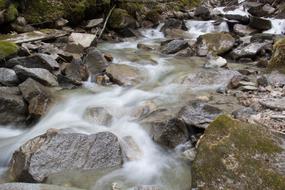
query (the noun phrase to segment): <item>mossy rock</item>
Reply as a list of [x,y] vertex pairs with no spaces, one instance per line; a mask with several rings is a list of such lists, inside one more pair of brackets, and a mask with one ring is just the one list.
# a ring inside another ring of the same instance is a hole
[[6,5],[6,0],[0,0],[0,10],[4,9]]
[[270,71],[273,70],[277,70],[283,73],[285,73],[285,38],[277,40],[277,41],[274,45],[273,55],[269,63],[269,65],[268,67]]
[[11,22],[15,21],[18,15],[18,11],[16,5],[14,4],[10,4],[5,13],[5,22]]
[[0,41],[0,60],[2,60],[10,57],[17,54],[19,50],[18,46],[15,44],[10,42]]
[[145,4],[136,2],[124,2],[126,3],[121,3],[119,6],[119,8],[126,10],[131,16],[135,18],[138,15],[136,14],[143,15],[145,14]]
[[25,18],[26,18],[28,22],[33,24],[47,22],[52,22],[56,20],[61,17],[68,18],[66,19],[70,19],[71,22],[76,22],[84,18],[85,14],[85,11],[90,7],[97,7],[96,0],[72,0],[74,1],[66,0],[60,0],[56,1],[52,0],[30,0],[25,3],[24,8],[23,14]]
[[193,163],[192,168],[194,185],[201,189],[205,190],[222,189],[241,190],[239,189],[250,190],[260,189],[265,190],[285,190],[285,176],[275,170],[272,163],[276,155],[284,151],[279,145],[279,142],[263,127],[245,123],[235,120],[227,116],[223,115],[217,118],[206,130],[199,144],[196,158]]
[[136,23],[135,19],[131,16],[130,16],[126,10],[118,8],[117,8],[115,9],[114,9],[110,17],[108,24],[110,28],[115,29],[123,29],[130,26],[131,27],[133,28],[136,24]]
[[223,32],[213,32],[215,33],[210,33],[203,35],[201,35],[198,39],[196,44],[197,50],[198,55],[202,56],[206,56],[209,53],[220,55],[224,54],[230,51],[234,46],[235,42],[235,38],[232,37],[231,34]]

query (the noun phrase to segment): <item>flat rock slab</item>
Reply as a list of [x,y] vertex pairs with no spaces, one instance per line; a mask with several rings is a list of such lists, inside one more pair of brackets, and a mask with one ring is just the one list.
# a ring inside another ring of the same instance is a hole
[[1,190],[80,190],[82,189],[67,187],[63,187],[54,185],[38,184],[19,183],[7,183],[5,184],[1,184],[0,187]]
[[68,35],[68,32],[59,30],[51,29],[42,29],[44,30],[40,30],[26,33],[19,34],[5,35],[0,35],[0,40],[5,41],[12,42],[18,44],[19,44],[36,41],[41,40],[47,40],[56,38]]
[[278,99],[273,99],[263,100],[259,101],[261,105],[262,105],[270,109],[284,111],[285,109],[285,97]]
[[63,131],[53,130],[49,130],[48,132],[29,141],[19,148],[13,155],[11,162],[10,174],[16,181],[29,182],[42,182],[49,176],[61,172],[72,170],[100,170],[109,168],[120,167],[123,163],[123,153],[118,138],[113,134],[109,132],[101,132],[93,135],[89,135],[74,133],[64,133]]

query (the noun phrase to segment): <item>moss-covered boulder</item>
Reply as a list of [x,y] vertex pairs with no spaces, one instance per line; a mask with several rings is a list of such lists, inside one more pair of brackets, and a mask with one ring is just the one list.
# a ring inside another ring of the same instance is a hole
[[[219,189],[226,189],[237,190],[244,189],[281,190],[285,190],[285,176],[276,170],[273,163],[276,162],[277,155],[284,151],[279,145],[276,139],[263,127],[240,122],[224,115],[217,118],[206,130],[199,144],[196,158],[193,163],[193,180],[198,189],[208,190]],[[283,163],[285,158],[283,156]]]
[[10,57],[14,55],[16,55],[19,50],[18,46],[15,44],[10,42],[0,41],[0,60],[2,60]]
[[117,8],[115,9],[114,9],[110,17],[109,22],[109,27],[113,29],[117,29],[118,30],[123,29],[127,27],[134,28],[136,27],[136,20],[131,16],[130,16],[126,10],[118,8]]
[[235,42],[235,38],[233,38],[231,34],[223,32],[213,32],[215,33],[210,33],[199,36],[199,37],[196,44],[197,52],[198,55],[201,56],[205,56],[210,53],[217,55],[221,55],[228,52],[229,51],[234,47]]
[[273,55],[269,63],[269,70],[277,70],[283,73],[285,73],[285,38],[281,38],[283,39],[279,39],[274,45],[274,50]]
[[61,17],[64,17],[68,19],[72,22],[76,22],[84,18],[85,14],[85,13],[89,7],[97,7],[96,0],[72,0],[74,1],[66,0],[56,0],[58,1],[50,0],[28,0],[30,1],[25,1],[23,4],[23,15],[27,20],[30,23],[35,23],[52,22]]
[[10,4],[7,9],[5,13],[5,22],[11,22],[15,21],[18,15],[18,11],[17,8],[15,4]]

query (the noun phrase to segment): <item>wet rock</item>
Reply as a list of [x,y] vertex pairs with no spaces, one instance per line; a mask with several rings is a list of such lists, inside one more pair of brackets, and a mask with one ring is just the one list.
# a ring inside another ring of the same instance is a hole
[[174,54],[181,50],[185,49],[189,46],[187,41],[183,40],[173,40],[163,46],[162,49],[162,53],[167,54]]
[[274,43],[272,42],[278,37],[274,34],[260,33],[256,33],[258,34],[255,34],[251,37],[250,42],[257,42],[262,43],[266,41],[270,42]]
[[285,73],[285,42],[285,38],[278,40],[274,45],[273,55],[269,63],[268,68],[271,70],[277,70],[283,73]]
[[227,14],[223,16],[229,20],[235,20],[240,22],[241,23],[246,25],[249,24],[250,19],[249,18],[248,16],[239,15],[237,14]]
[[204,20],[209,20],[210,18],[210,13],[209,9],[203,6],[200,6],[196,8],[194,14],[194,16],[198,17]]
[[281,189],[285,188],[284,176],[276,170],[272,163],[276,156],[284,151],[278,143],[276,137],[271,135],[272,133],[263,127],[237,121],[227,116],[219,116],[206,130],[198,145],[197,151],[197,155],[192,165],[193,183],[193,187],[198,187],[202,189],[230,189],[237,190],[243,187],[253,187],[263,189]]
[[165,147],[170,148],[174,148],[179,145],[185,143],[189,140],[190,136],[188,130],[186,126],[182,121],[171,115],[168,111],[162,110],[153,113],[144,119],[142,120],[143,124],[149,127],[149,133],[155,142]]
[[3,190],[83,190],[81,189],[69,187],[65,187],[53,185],[44,184],[40,184],[22,183],[6,183],[4,184],[0,184],[0,189]]
[[86,28],[92,28],[96,27],[102,23],[103,23],[104,19],[102,18],[98,18],[100,19],[95,19],[89,20],[86,26]]
[[197,54],[200,56],[205,56],[209,54],[210,53],[214,54],[219,55],[223,54],[229,51],[233,48],[235,43],[235,39],[228,33],[208,33],[210,34],[201,35],[197,40],[196,46]]
[[61,131],[50,131],[29,141],[23,145],[14,153],[11,161],[10,174],[16,181],[39,182],[44,181],[49,175],[64,171],[77,169],[84,170],[89,170],[94,169],[95,171],[107,168],[120,167],[123,162],[123,157],[121,147],[117,137],[109,132],[102,132],[91,135],[87,135],[75,133],[65,133]]
[[58,86],[57,78],[47,70],[46,69],[38,68],[27,68],[20,65],[18,65],[14,67],[14,69],[15,71],[20,80],[24,81],[25,80],[28,78],[31,78],[47,86]]
[[7,59],[12,57],[18,53],[19,49],[17,45],[13,43],[4,41],[0,41],[0,60]]
[[230,54],[231,58],[235,60],[238,60],[242,58],[248,58],[255,59],[257,55],[268,43],[259,43],[255,42],[257,43],[243,44],[233,50]]
[[6,93],[0,93],[0,124],[3,125],[12,124],[16,124],[23,123],[25,120],[28,112],[26,103],[25,103],[23,98],[21,96],[17,95],[10,94],[5,92]]
[[84,113],[84,119],[91,123],[95,123],[93,124],[108,126],[112,124],[112,121],[113,117],[105,108],[101,107],[90,107],[86,109]]
[[183,121],[183,122],[189,126],[193,127],[202,128],[204,129],[208,127],[209,123],[210,123],[218,116],[222,114],[222,110],[219,109],[204,102],[200,101],[190,101],[187,106],[183,107],[179,112],[178,115],[178,119]]
[[155,49],[149,45],[141,43],[138,43],[137,46],[138,49],[142,49],[147,51],[151,51]]
[[135,67],[127,65],[121,64],[112,64],[106,68],[106,72],[107,74],[111,79],[114,83],[125,86],[132,86],[138,84],[144,80],[144,77],[143,77],[141,72]]
[[0,68],[0,84],[8,86],[13,86],[18,84],[19,82],[18,78],[14,70],[6,68]]
[[259,103],[267,108],[274,110],[285,111],[285,98],[283,97],[284,98],[272,99],[260,100]]
[[193,48],[189,47],[176,53],[175,56],[180,57],[190,57],[194,56],[196,52],[195,51]]
[[203,66],[206,68],[216,68],[225,67],[227,64],[227,60],[222,57],[218,56],[209,55],[207,58],[208,58],[208,62]]
[[242,36],[246,36],[251,35],[258,32],[256,31],[258,30],[253,29],[247,25],[236,24],[236,26],[235,24],[233,30],[237,35]]
[[87,81],[89,77],[89,73],[86,65],[82,63],[81,59],[74,59],[71,63],[67,63],[64,68],[62,72],[63,72],[64,76],[70,80],[73,84],[81,84],[83,80],[84,81]]
[[9,60],[5,65],[7,67],[12,68],[17,65],[19,65],[28,68],[39,68],[46,69],[52,72],[52,71],[57,70],[59,69],[59,65],[56,60],[53,59],[52,56],[45,54],[44,54],[38,53],[40,54],[35,54],[31,56],[27,57],[17,57]]
[[240,87],[240,83],[242,80],[246,80],[246,77],[242,75],[237,75],[233,76],[233,77],[230,81],[227,87],[231,89],[238,89],[236,88]]
[[172,18],[168,19],[167,19],[162,27],[160,31],[164,33],[165,35],[166,30],[169,29],[178,29],[187,30],[187,27],[186,27],[184,22],[180,20]]
[[138,145],[135,141],[131,136],[127,136],[123,138],[123,144],[122,144],[124,148],[125,155],[126,157],[129,161],[138,160],[143,156],[143,152],[142,151]]
[[249,26],[255,29],[260,30],[262,31],[271,29],[272,28],[272,24],[271,21],[263,18],[257,17],[252,16],[251,18],[250,16],[250,21]]
[[233,71],[224,69],[212,69],[210,70],[204,70],[194,74],[192,74],[185,78],[182,83],[194,89],[201,90],[211,89],[215,90],[222,87],[226,87],[234,76],[240,75],[237,71]]
[[89,72],[90,72],[91,76],[91,80],[94,81],[95,81],[95,76],[100,73],[101,73],[107,68],[109,64],[105,57],[104,56],[100,51],[95,48],[91,48],[88,52],[86,56],[83,60],[83,65],[84,63],[87,67]]

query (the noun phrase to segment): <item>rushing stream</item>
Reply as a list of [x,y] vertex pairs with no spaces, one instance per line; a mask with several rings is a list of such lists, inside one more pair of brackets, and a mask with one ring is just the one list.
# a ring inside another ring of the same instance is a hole
[[[101,51],[111,53],[114,58],[113,64],[125,64],[137,67],[143,73],[145,80],[133,88],[127,87],[111,86],[103,87],[90,82],[85,83],[86,90],[71,92],[63,95],[64,99],[57,103],[42,120],[31,129],[22,130],[4,127],[0,127],[0,173],[5,172],[12,154],[17,149],[25,142],[32,138],[44,133],[50,128],[65,129],[71,129],[75,132],[87,134],[92,134],[104,131],[109,131],[117,135],[122,142],[125,137],[131,137],[138,146],[141,154],[137,155],[138,159],[126,162],[122,168],[92,176],[97,180],[95,184],[89,181],[90,177],[86,178],[72,179],[75,186],[99,190],[105,190],[110,188],[110,184],[115,182],[123,189],[133,189],[137,184],[161,186],[165,190],[188,190],[191,185],[191,172],[189,164],[185,163],[181,160],[179,152],[167,152],[154,143],[144,128],[136,119],[136,111],[147,102],[153,101],[159,107],[174,109],[184,104],[194,96],[197,96],[208,90],[213,90],[212,86],[204,87],[201,92],[199,88],[192,89],[180,83],[185,77],[202,69],[201,65],[205,63],[206,59],[198,58],[180,58],[163,56],[158,53],[141,50],[137,49],[137,43],[142,42],[155,47],[159,46],[164,37],[157,27],[157,29],[152,29],[141,31],[145,37],[138,39],[129,39],[121,43],[106,43],[102,44],[98,47]],[[103,126],[95,123],[91,123],[84,119],[84,112],[89,107],[104,107],[114,117],[110,126]],[[188,21],[186,25],[189,29],[189,33],[195,38],[202,34],[217,31],[228,31],[227,25],[224,21],[220,26],[214,26],[212,22],[196,21]],[[51,183],[65,183],[69,179],[58,176],[54,179],[51,179]],[[271,33],[278,33],[278,28],[274,28]],[[129,152],[128,144],[125,148]],[[153,65],[148,63],[153,61]]]

